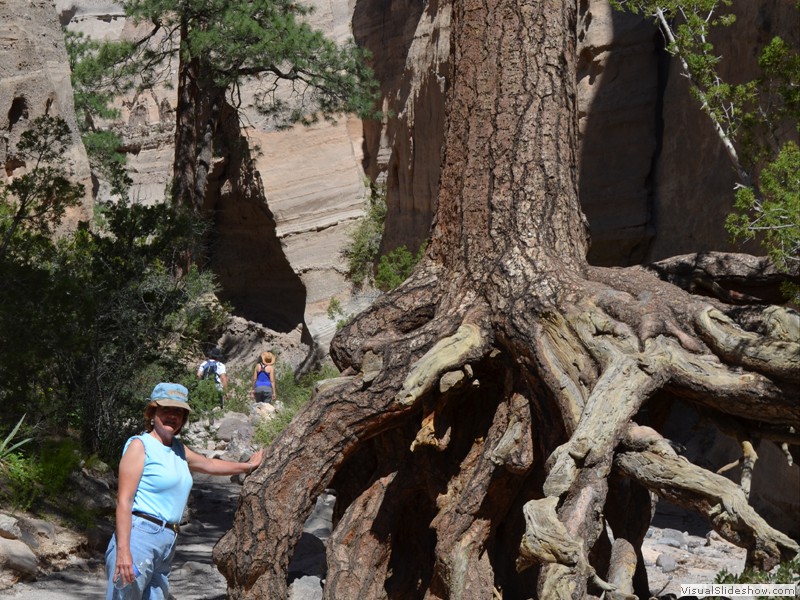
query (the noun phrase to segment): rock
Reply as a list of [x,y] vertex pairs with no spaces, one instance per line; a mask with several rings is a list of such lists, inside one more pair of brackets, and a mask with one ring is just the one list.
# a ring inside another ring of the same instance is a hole
[[254,403],[251,407],[251,415],[255,418],[259,420],[267,420],[273,418],[277,408],[273,405],[268,403]]
[[27,0],[6,0],[0,3],[0,128],[3,132],[0,143],[0,182],[7,183],[10,177],[24,174],[29,166],[14,156],[14,151],[22,133],[29,129],[33,120],[46,114],[63,118],[69,127],[73,139],[62,155],[61,165],[72,178],[85,186],[86,194],[79,206],[68,209],[61,227],[62,231],[73,229],[80,220],[89,220],[92,214],[91,179],[88,159],[78,131],[73,99],[68,58],[63,36],[53,5],[49,2],[34,2]]
[[687,545],[685,535],[681,532],[674,529],[667,528],[662,531],[660,543],[676,548],[682,548]]
[[665,554],[661,554],[656,561],[656,566],[660,567],[663,572],[671,572],[678,568],[677,561],[673,558]]
[[0,513],[0,537],[13,540],[18,539],[22,536],[22,532],[19,527],[17,519],[8,515]]
[[90,524],[86,531],[86,536],[87,546],[90,551],[104,553],[115,530],[114,524],[107,521],[97,521]]
[[108,478],[98,478],[93,476],[84,469],[71,475],[70,480],[73,486],[84,491],[84,496],[86,500],[85,507],[92,511],[111,514],[115,511],[116,505],[116,497],[111,488],[111,484]]
[[706,541],[706,546],[711,546],[715,542],[720,542],[724,539],[714,530],[712,530],[707,533],[705,537]]
[[219,423],[216,428],[216,436],[219,440],[230,441],[236,437],[249,439],[252,436],[253,428],[247,416],[240,413],[226,413]]
[[313,576],[302,576],[291,583],[289,590],[289,600],[322,600],[323,596],[321,579]]
[[19,540],[13,540],[4,538],[0,538],[0,569],[7,571],[12,571],[24,580],[31,580],[35,578],[37,574],[38,561],[36,556],[29,546]]
[[39,548],[40,544],[55,541],[55,526],[49,522],[29,517],[21,517],[18,522],[21,533],[21,539],[30,547],[35,550]]

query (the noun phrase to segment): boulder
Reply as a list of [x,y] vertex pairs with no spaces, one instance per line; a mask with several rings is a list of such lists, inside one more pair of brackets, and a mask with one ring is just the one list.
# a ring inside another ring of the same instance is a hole
[[[13,540],[0,537],[0,571],[7,572],[11,572],[23,580],[32,580],[37,576],[38,561],[36,556],[29,546],[20,540]],[[1,576],[4,580],[7,573],[3,573]]]
[[228,442],[235,438],[244,439],[252,438],[253,428],[247,415],[237,413],[229,412],[222,418],[216,426],[216,437],[220,440]]
[[17,519],[8,515],[0,513],[0,537],[13,540],[20,539],[22,535],[22,532],[19,526]]

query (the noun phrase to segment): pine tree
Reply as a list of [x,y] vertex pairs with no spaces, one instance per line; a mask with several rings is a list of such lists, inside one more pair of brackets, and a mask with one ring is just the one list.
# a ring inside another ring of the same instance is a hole
[[209,168],[214,152],[215,136],[226,109],[238,109],[240,86],[246,81],[256,88],[256,107],[279,127],[298,122],[308,124],[344,113],[369,114],[373,105],[375,84],[366,62],[367,56],[352,41],[340,46],[305,21],[311,9],[287,0],[193,0],[177,3],[172,0],[134,0],[125,4],[127,16],[137,22],[151,24],[144,34],[127,48],[126,63],[135,64],[139,88],[147,88],[169,80],[171,67],[178,63],[175,168],[172,196],[176,203],[200,210],[206,189]]

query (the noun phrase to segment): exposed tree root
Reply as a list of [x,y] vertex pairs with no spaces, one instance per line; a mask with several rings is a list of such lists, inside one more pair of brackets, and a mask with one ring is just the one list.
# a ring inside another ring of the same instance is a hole
[[665,280],[690,292],[711,296],[730,304],[780,303],[784,299],[779,287],[785,282],[800,282],[800,273],[789,274],[780,272],[768,258],[743,254],[716,252],[701,252],[703,253],[681,255],[653,263],[649,267]]
[[794,558],[800,551],[800,546],[787,536],[769,526],[749,505],[743,491],[728,479],[702,469],[676,455],[664,438],[650,428],[632,426],[623,440],[624,450],[615,456],[614,463],[625,474],[671,502],[698,512],[705,516],[717,531],[730,542],[748,549],[747,565],[767,571],[782,561]]
[[609,594],[610,600],[627,600],[635,597],[634,592],[633,580],[638,560],[639,560],[635,549],[630,542],[622,538],[614,540],[612,547],[610,562],[608,580],[611,585],[616,589]]
[[[609,496],[608,479],[613,467],[668,500],[701,513],[728,541],[749,548],[749,562],[766,569],[798,552],[797,543],[769,527],[747,504],[746,493],[728,480],[678,458],[667,441],[652,430],[629,428],[630,421],[658,390],[667,388],[731,416],[744,434],[757,431],[794,442],[797,438],[784,424],[800,420],[798,400],[784,396],[787,386],[756,372],[726,365],[712,354],[691,352],[675,338],[659,335],[642,340],[631,325],[610,316],[590,301],[599,291],[593,287],[593,294],[555,319],[552,312],[538,322],[532,346],[551,400],[543,400],[537,385],[505,363],[503,351],[493,350],[490,321],[461,305],[473,318],[460,324],[445,320],[452,333],[439,335],[429,323],[404,335],[408,351],[399,356],[392,336],[375,337],[370,350],[359,354],[364,369],[319,392],[310,406],[270,450],[265,464],[246,484],[236,526],[215,548],[215,558],[230,581],[232,598],[270,597],[285,593],[285,571],[302,524],[316,497],[366,441],[416,421],[416,434],[405,440],[410,470],[423,469],[433,477],[419,489],[432,511],[426,526],[433,536],[431,543],[420,542],[421,561],[431,561],[426,580],[410,587],[398,578],[392,546],[402,528],[424,526],[401,516],[410,475],[389,471],[365,482],[345,507],[329,544],[329,578],[325,598],[350,597],[492,598],[498,588],[513,598],[514,576],[498,571],[498,530],[513,522],[515,509],[522,512],[517,570],[538,566],[537,595],[542,598],[575,598],[605,591],[615,598],[629,598],[641,556],[636,557],[643,533],[641,525],[609,551],[608,583],[598,572],[591,552],[605,532],[604,510]],[[543,419],[557,407],[563,425],[537,440]],[[469,426],[462,415],[466,406],[490,411]],[[396,332],[389,306],[381,317],[372,312],[370,318]],[[543,497],[519,504],[534,484]],[[766,343],[773,353],[792,349],[792,345]],[[752,466],[755,453],[748,441],[743,448]],[[762,339],[749,339],[751,357]],[[724,336],[706,333],[709,345]],[[767,366],[774,378],[786,369]],[[457,456],[458,468],[441,470]],[[473,428],[489,415],[485,431]],[[710,312],[698,311],[697,324]],[[506,374],[495,380],[489,374]]]

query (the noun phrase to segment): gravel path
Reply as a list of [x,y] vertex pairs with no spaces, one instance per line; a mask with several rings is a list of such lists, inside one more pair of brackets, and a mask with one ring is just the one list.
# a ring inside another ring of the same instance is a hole
[[[224,576],[219,573],[211,558],[212,547],[231,525],[240,486],[232,483],[226,478],[196,477],[190,501],[191,520],[181,531],[172,573],[170,577],[172,595],[179,600],[224,600],[226,587]],[[71,567],[31,583],[20,583],[3,592],[3,598],[18,600],[104,600],[106,588],[103,556],[97,555],[87,560],[76,558]]]

